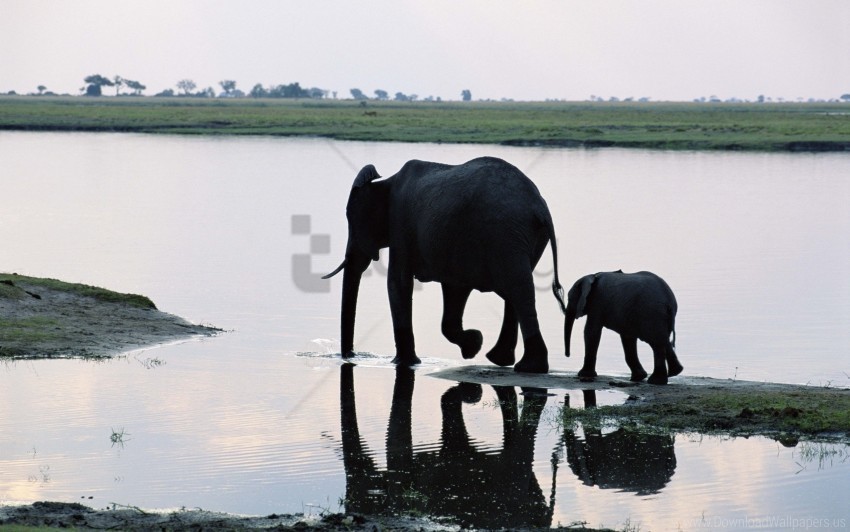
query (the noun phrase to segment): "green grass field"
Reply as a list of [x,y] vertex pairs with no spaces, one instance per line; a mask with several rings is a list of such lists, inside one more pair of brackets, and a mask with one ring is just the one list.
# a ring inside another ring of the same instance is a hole
[[610,146],[658,149],[788,151],[850,151],[850,104],[832,103],[715,104],[705,103],[626,103],[554,102],[550,103],[424,102],[368,102],[365,106],[350,100],[289,100],[99,97],[38,97],[0,96],[0,130],[55,131],[106,131],[179,134],[310,136],[349,140],[604,147]]

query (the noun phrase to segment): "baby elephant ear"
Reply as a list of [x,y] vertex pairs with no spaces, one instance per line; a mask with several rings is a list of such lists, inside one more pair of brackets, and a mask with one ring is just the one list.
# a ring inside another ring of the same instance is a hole
[[583,317],[586,313],[586,303],[593,284],[596,280],[596,275],[588,275],[583,278],[580,284],[580,292],[577,304],[576,314],[576,318]]
[[370,164],[363,167],[358,174],[354,182],[353,187],[355,188],[359,188],[372,181],[381,177],[378,173],[376,169],[373,165]]

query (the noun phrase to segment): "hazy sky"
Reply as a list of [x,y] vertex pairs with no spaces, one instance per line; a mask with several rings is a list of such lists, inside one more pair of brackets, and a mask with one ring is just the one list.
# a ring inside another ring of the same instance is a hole
[[546,1],[382,0],[345,1],[93,0],[0,0],[0,91],[34,92],[41,83],[54,92],[78,93],[86,75],[120,76],[145,83],[148,95],[174,86],[179,79],[192,79],[201,89],[231,78],[246,92],[258,82],[266,86],[296,82],[337,92],[344,98],[354,86],[373,96],[374,89],[459,100],[462,89],[470,89],[474,99],[588,99],[589,95],[682,100],[711,96],[755,99],[760,94],[792,100],[800,97],[835,98],[850,91],[850,0],[719,0]]

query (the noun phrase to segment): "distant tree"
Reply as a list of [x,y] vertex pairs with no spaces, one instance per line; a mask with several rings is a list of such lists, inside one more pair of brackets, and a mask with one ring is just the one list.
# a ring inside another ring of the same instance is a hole
[[278,85],[268,90],[269,97],[282,98],[305,98],[310,97],[310,92],[302,88],[298,82],[294,82],[287,85]]
[[115,84],[109,79],[100,75],[91,75],[84,78],[84,82],[88,85],[85,88],[85,94],[88,96],[102,96],[102,86],[112,86]]
[[47,87],[43,85],[39,85],[37,88],[39,95],[43,95],[44,91],[48,88]]
[[215,91],[212,87],[208,87],[202,91],[198,92],[195,96],[211,98],[215,98]]
[[196,86],[195,82],[189,79],[184,79],[177,82],[176,87],[184,92],[182,93],[187,96],[190,95],[193,90],[195,90]]
[[249,96],[255,98],[263,98],[268,97],[268,92],[261,84],[257,83],[251,90],[249,93]]
[[410,101],[409,97],[401,92],[397,92],[395,95],[394,100],[397,101]]
[[120,91],[121,86],[125,85],[125,80],[120,76],[116,75],[113,79],[113,83],[116,89],[116,96],[118,96]]
[[388,99],[388,95],[387,91],[378,89],[374,91],[377,100],[386,100]]
[[146,88],[146,86],[137,81],[124,79],[124,85],[128,87],[129,89],[133,90],[133,94],[139,97]]
[[365,95],[360,89],[356,88],[351,88],[350,92],[352,96],[355,100],[366,100],[368,99]]
[[236,89],[236,81],[232,80],[225,80],[218,82],[224,91],[224,96],[231,97]]
[[850,101],[850,93],[846,94],[844,94],[840,96],[840,98],[841,100],[846,102]]
[[464,89],[461,94],[462,98],[463,101],[468,102],[472,100],[472,98],[471,91],[467,89]]
[[169,88],[162,91],[154,95],[156,97],[172,97],[176,94],[174,94],[174,90]]

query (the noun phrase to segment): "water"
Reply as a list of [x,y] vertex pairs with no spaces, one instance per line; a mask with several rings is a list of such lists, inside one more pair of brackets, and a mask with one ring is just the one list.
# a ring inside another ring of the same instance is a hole
[[[601,270],[652,270],[666,278],[678,297],[677,349],[687,375],[849,386],[850,288],[845,281],[850,261],[850,157],[843,154],[809,155],[657,152],[362,143],[260,138],[197,138],[100,134],[0,133],[2,270],[94,284],[150,296],[162,310],[229,330],[219,337],[138,352],[105,363],[68,360],[10,362],[0,368],[0,501],[79,500],[100,508],[112,502],[153,508],[194,507],[250,514],[335,510],[348,494],[349,507],[391,510],[410,507],[455,514],[459,520],[478,525],[504,499],[526,501],[497,511],[527,522],[621,526],[627,522],[652,530],[714,526],[741,528],[776,519],[848,519],[842,495],[850,489],[846,446],[788,449],[764,438],[725,440],[678,434],[666,440],[582,427],[566,436],[552,420],[559,405],[583,406],[587,398],[578,390],[522,395],[519,389],[472,388],[428,376],[434,370],[463,363],[456,348],[439,335],[440,287],[427,284],[414,294],[414,328],[422,367],[397,387],[386,285],[379,264],[361,286],[355,348],[374,354],[350,368],[331,355],[337,347],[340,277],[325,285],[317,279],[341,262],[347,232],[343,208],[355,173],[368,162],[389,176],[410,158],[457,163],[485,154],[503,157],[525,171],[538,184],[551,209],[558,234],[562,283]],[[552,258],[547,251],[538,268],[538,310],[553,369],[575,371],[581,365],[581,321],[574,332],[575,358],[563,358],[561,314],[548,291]],[[470,299],[465,322],[484,331],[485,348],[497,337],[503,305],[495,295],[475,293]],[[601,372],[627,375],[618,337],[605,332],[597,366]],[[514,393],[529,427],[505,429],[498,400]],[[478,465],[462,473],[444,458],[447,452]],[[631,457],[607,462],[600,457],[623,447]],[[349,438],[354,423],[345,405],[355,403],[358,439]],[[599,394],[597,404],[622,402],[622,394]],[[652,359],[647,345],[638,346],[645,365]],[[410,403],[410,419],[397,415]],[[458,407],[469,439],[458,424]]]

